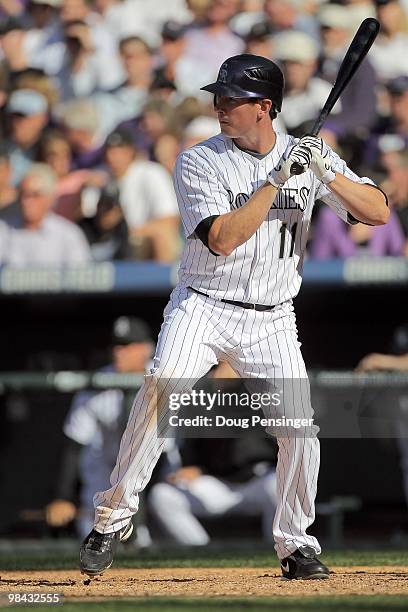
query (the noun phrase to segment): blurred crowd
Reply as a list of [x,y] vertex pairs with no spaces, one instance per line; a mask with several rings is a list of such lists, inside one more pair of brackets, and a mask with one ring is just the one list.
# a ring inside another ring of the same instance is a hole
[[393,212],[389,224],[375,228],[361,224],[348,227],[326,207],[316,207],[307,256],[320,260],[362,254],[399,256],[407,254],[408,213],[408,0],[344,0],[340,3],[307,0],[0,0],[0,262],[15,265],[42,264],[78,264],[92,261],[147,259],[169,263],[178,260],[182,245],[177,205],[170,177],[179,151],[220,132],[211,95],[200,91],[201,86],[215,80],[221,62],[231,55],[248,52],[266,56],[281,64],[287,82],[282,112],[275,121],[275,129],[303,136],[324,103],[346,49],[360,22],[367,16],[376,16],[382,27],[376,43],[325,124],[321,135],[359,174],[372,177],[387,194]]

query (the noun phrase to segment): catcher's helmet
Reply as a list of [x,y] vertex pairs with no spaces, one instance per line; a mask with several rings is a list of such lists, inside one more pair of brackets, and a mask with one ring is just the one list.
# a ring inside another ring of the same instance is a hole
[[240,54],[227,59],[220,68],[216,82],[201,88],[203,90],[222,96],[241,98],[268,98],[272,100],[275,110],[280,111],[282,103],[284,80],[283,74],[279,67],[273,62],[265,57],[249,54]]

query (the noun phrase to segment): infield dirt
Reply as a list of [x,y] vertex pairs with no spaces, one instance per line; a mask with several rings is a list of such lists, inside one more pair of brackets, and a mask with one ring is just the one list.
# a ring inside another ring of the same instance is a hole
[[2,571],[0,578],[0,592],[54,592],[63,593],[68,600],[114,597],[145,597],[158,596],[179,597],[280,596],[367,595],[408,594],[408,568],[400,566],[368,567],[359,566],[355,567],[335,567],[329,579],[316,581],[288,581],[281,578],[280,571],[276,568],[171,568],[149,569],[111,569],[102,576],[89,581],[76,570],[43,571]]

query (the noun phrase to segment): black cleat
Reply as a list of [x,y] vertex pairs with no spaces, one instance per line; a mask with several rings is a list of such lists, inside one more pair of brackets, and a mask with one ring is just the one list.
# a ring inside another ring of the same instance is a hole
[[124,529],[118,532],[102,534],[93,529],[85,539],[82,544],[80,551],[80,567],[81,573],[93,577],[101,574],[112,566],[117,541],[125,542],[129,539],[133,531],[133,525],[131,520]]
[[328,579],[330,572],[328,568],[316,558],[316,551],[310,546],[304,545],[306,546],[301,546],[289,556],[281,560],[281,566],[283,577],[287,579],[302,579],[306,580],[311,579]]

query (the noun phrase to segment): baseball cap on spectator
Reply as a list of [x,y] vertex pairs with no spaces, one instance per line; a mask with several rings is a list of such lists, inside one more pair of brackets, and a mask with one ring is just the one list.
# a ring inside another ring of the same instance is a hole
[[254,24],[246,35],[245,38],[246,43],[258,40],[262,40],[268,37],[272,34],[273,30],[272,26],[266,22],[260,22]]
[[105,148],[114,147],[135,147],[134,139],[130,131],[123,129],[117,129],[110,134],[107,138],[105,144]]
[[400,95],[408,91],[408,75],[402,75],[393,79],[387,83],[387,88],[389,92],[393,95]]
[[116,181],[109,181],[101,190],[97,204],[97,209],[98,213],[102,213],[107,211],[120,204],[120,190],[118,185]]
[[185,26],[174,20],[169,20],[164,23],[161,34],[162,38],[168,40],[173,41],[177,40],[185,34],[186,30],[186,26]]
[[156,74],[150,87],[150,89],[152,92],[163,89],[167,89],[175,91],[177,90],[177,86],[171,79],[167,78],[162,72]]
[[321,8],[318,14],[318,19],[322,27],[337,29],[337,28],[344,29],[349,29],[349,11],[347,7],[341,5],[333,4],[329,4],[331,5],[326,5]]
[[282,61],[305,62],[314,61],[318,56],[319,50],[316,42],[308,34],[298,31],[292,31],[278,35],[276,41],[277,45],[276,52],[276,59]]
[[149,327],[141,318],[122,316],[114,321],[113,328],[112,339],[114,344],[119,345],[124,345],[132,343],[139,343],[151,341],[151,333]]
[[14,90],[9,98],[7,105],[7,112],[21,115],[30,116],[47,112],[48,106],[47,99],[39,92],[29,89]]

